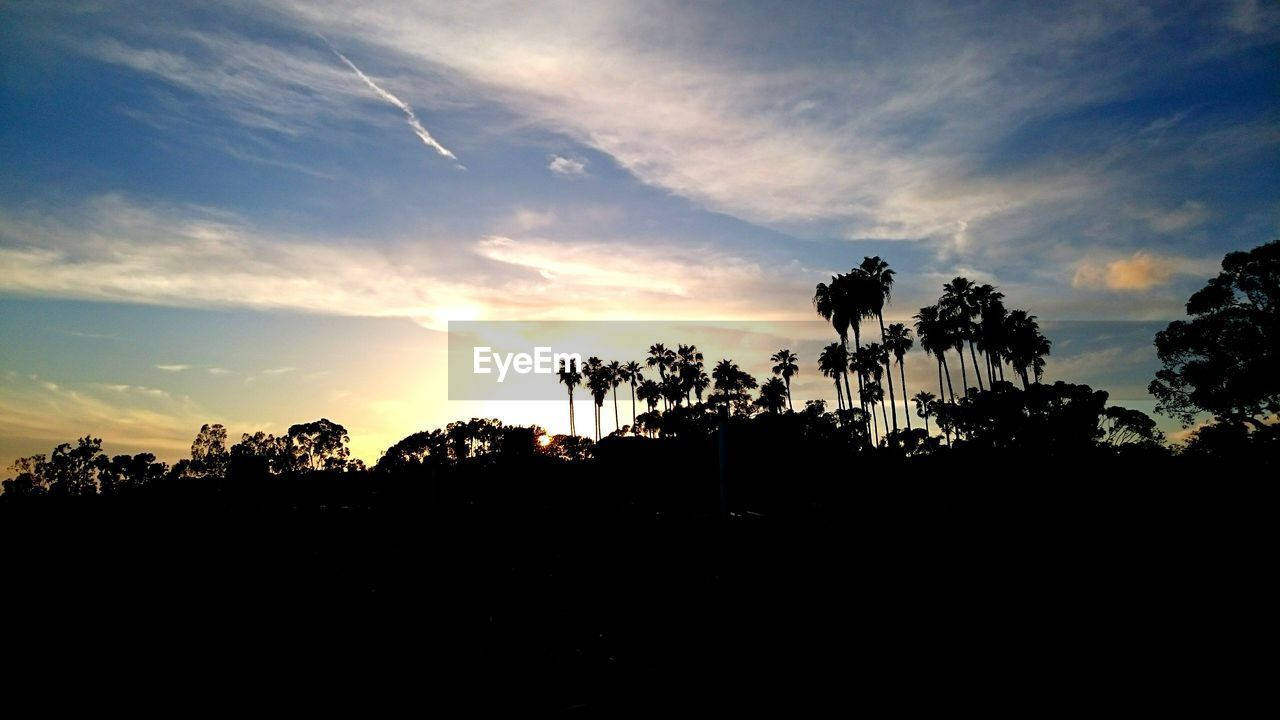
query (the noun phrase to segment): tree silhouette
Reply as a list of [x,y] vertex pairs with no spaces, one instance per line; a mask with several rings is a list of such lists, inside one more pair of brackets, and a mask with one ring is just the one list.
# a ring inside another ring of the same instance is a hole
[[911,335],[911,330],[901,323],[889,324],[884,343],[886,348],[896,360],[900,373],[900,384],[904,400],[903,405],[907,428],[911,431],[911,423],[908,403],[908,394],[905,377],[905,356],[914,346],[915,342]]
[[559,382],[566,386],[568,394],[570,425],[570,436],[577,436],[575,421],[573,389],[582,382],[582,374],[576,366],[576,360],[570,359],[561,359],[557,374]]
[[[883,313],[884,305],[890,301],[895,272],[878,256],[865,257],[859,268],[866,278],[867,290],[867,311],[874,314],[879,324],[882,345],[886,344],[886,329]],[[898,429],[892,372],[888,364],[888,355],[885,355],[885,368],[888,372],[888,385],[890,404],[892,411],[892,425],[894,432]]]
[[774,414],[780,413],[787,405],[787,389],[785,384],[780,378],[772,377],[760,386],[760,396],[757,401],[758,405],[767,412]]
[[638,432],[635,430],[636,422],[636,396],[637,384],[644,380],[642,372],[642,367],[637,361],[630,361],[621,367],[619,378],[630,385],[631,391],[632,414],[633,418],[632,424],[633,432]]
[[[659,373],[659,383],[665,383],[667,376],[667,370],[675,366],[677,358],[675,352],[667,348],[661,342],[650,346],[646,363],[648,367],[657,369]],[[664,408],[666,407],[665,394],[664,396]]]
[[926,391],[920,391],[912,398],[916,408],[917,415],[923,419],[925,423],[925,430],[927,435],[929,429],[929,419],[934,413],[934,405],[936,398],[933,394]]
[[1029,389],[1031,377],[1038,383],[1044,367],[1044,359],[1050,352],[1050,341],[1041,334],[1036,317],[1023,310],[1012,310],[1005,319],[1003,333],[1006,345],[1006,350],[1011,364],[1020,377],[1025,390]]
[[1222,262],[1222,271],[1188,299],[1186,310],[1191,319],[1172,322],[1154,338],[1162,367],[1147,389],[1157,399],[1156,410],[1189,426],[1200,412],[1210,413],[1220,424],[1247,423],[1262,432],[1267,427],[1259,416],[1280,413],[1280,293],[1280,240],[1275,240],[1251,250],[1227,253]]
[[225,427],[220,424],[204,424],[191,445],[191,457],[190,470],[194,475],[202,477],[220,477],[224,475],[229,454],[226,446],[227,434]]
[[842,375],[847,380],[847,354],[844,347],[839,343],[831,343],[823,348],[818,360],[819,371],[825,376],[833,379],[837,393],[837,410],[846,410],[845,398],[841,384]]
[[[937,360],[939,379],[939,397],[949,397],[953,403],[955,399],[945,355],[946,351],[954,346],[947,324],[938,305],[923,307],[914,317],[916,330],[922,348]],[[942,386],[944,371],[946,376],[946,387]]]
[[624,374],[623,366],[617,361],[611,361],[606,367],[607,378],[611,387],[612,392],[615,417],[615,431],[621,428],[618,412],[616,391],[619,384],[624,382]]
[[798,359],[796,355],[788,349],[782,349],[771,356],[770,360],[775,363],[771,371],[782,378],[785,384],[788,409],[793,409],[791,394],[791,378],[799,372]]
[[348,447],[349,436],[344,426],[323,418],[314,422],[295,424],[288,429],[289,454],[292,461],[292,467],[313,470],[346,470],[350,454]]
[[979,312],[973,296],[974,284],[965,277],[957,277],[944,286],[939,303],[943,320],[947,323],[953,335],[952,339],[955,344],[955,348],[960,355],[964,390],[967,395],[969,386],[964,358],[964,346],[967,341],[973,362],[979,391],[984,389],[981,374],[978,368],[974,339],[976,334],[974,319]]

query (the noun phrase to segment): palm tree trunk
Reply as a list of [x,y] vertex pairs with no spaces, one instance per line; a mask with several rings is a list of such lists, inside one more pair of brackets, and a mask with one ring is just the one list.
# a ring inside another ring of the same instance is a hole
[[945,357],[945,352],[940,355],[942,366],[945,369],[947,382],[947,391],[951,402],[954,404],[955,400],[952,383],[949,371],[949,365]]
[[962,398],[967,395],[967,391],[969,387],[967,381],[967,373],[965,365],[965,360],[963,350],[963,345],[957,350],[962,366]]
[[792,403],[791,391],[790,386],[790,379],[785,377],[787,391],[787,395],[788,411],[794,411]]
[[930,434],[929,433],[929,418],[928,414],[926,414],[923,419],[924,419],[926,427],[926,435]]
[[904,414],[908,431],[912,429],[908,402],[908,393],[905,381],[905,370],[903,362],[900,359],[898,363],[900,371],[901,387],[904,399]]
[[[892,425],[894,431],[898,431],[898,425],[896,411],[896,402],[894,386],[892,378],[892,372],[891,361],[886,357],[886,370],[890,399],[890,406],[893,418]],[[878,316],[881,334],[882,345],[884,344],[885,328],[882,311],[879,311]]]
[[889,425],[888,414],[886,410],[886,405],[881,401],[880,405],[882,413],[882,417],[885,423],[885,435],[888,435],[890,431]]
[[631,426],[633,434],[635,434],[636,426],[636,413],[635,392],[636,386],[634,380],[630,383],[631,391],[631,397],[633,421]]
[[982,373],[977,360],[975,346],[972,340],[968,342],[974,365],[976,378],[980,392],[985,390],[982,379]]
[[874,408],[867,414],[871,417],[869,422],[870,428],[873,434],[874,443],[878,445],[879,441],[879,435],[878,420],[874,413]]
[[618,413],[618,407],[616,393],[616,385],[612,387],[613,402],[615,414],[615,431],[620,430],[620,423]]
[[572,389],[569,393],[570,427],[570,436],[576,436],[576,433],[574,421],[574,407]]

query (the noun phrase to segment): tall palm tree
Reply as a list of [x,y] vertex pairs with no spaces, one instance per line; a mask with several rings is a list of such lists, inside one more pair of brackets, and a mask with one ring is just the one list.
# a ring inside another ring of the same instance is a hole
[[[658,343],[651,346],[648,351],[648,357],[646,361],[647,366],[658,369],[660,382],[665,382],[667,370],[675,365],[676,360],[676,356],[675,352],[667,348],[662,343]],[[664,408],[666,405],[666,401],[664,396]]]
[[[816,313],[830,322],[836,331],[847,356],[848,352],[848,332],[853,319],[850,315],[852,283],[847,275],[836,275],[831,278],[831,283],[818,283],[812,300]],[[841,371],[844,376],[844,385],[849,407],[852,407],[852,396],[849,389],[847,362]]]
[[571,359],[566,360],[562,359],[557,373],[559,382],[565,385],[568,391],[570,422],[570,435],[576,437],[576,429],[574,415],[573,389],[582,382],[582,374],[578,371],[575,360]]
[[693,388],[697,402],[701,404],[703,400],[703,394],[710,385],[711,380],[708,374],[703,370],[699,370],[693,382]]
[[615,431],[621,429],[618,413],[618,409],[616,393],[617,388],[623,381],[623,368],[620,362],[616,361],[612,361],[605,367],[606,373],[606,377],[610,385],[613,399],[613,403],[615,415]]
[[622,381],[628,383],[631,389],[631,397],[633,420],[632,424],[633,432],[636,432],[636,394],[637,384],[643,380],[642,367],[637,361],[630,361],[622,367],[620,377]]
[[691,394],[697,381],[698,376],[704,369],[703,354],[697,349],[696,345],[688,345],[680,344],[677,351],[677,367],[681,385],[685,392],[686,401],[692,404]]
[[1003,322],[1008,313],[1003,304],[1004,294],[988,283],[974,287],[972,297],[978,316],[977,334],[978,342],[978,349],[985,355],[989,386],[994,386],[998,369],[1002,372],[1001,363]]
[[[885,433],[889,433],[889,422],[883,402],[884,391],[882,381],[885,375],[885,368],[888,362],[888,353],[880,344],[870,343],[856,351],[853,363],[865,378],[864,389],[869,385],[874,385],[878,389],[880,409],[885,426]],[[866,393],[866,397],[876,397],[876,392]]]
[[[954,394],[945,354],[952,345],[946,324],[942,319],[939,305],[924,307],[914,316],[916,331],[923,349],[936,359],[938,367],[939,395],[943,397],[949,396],[954,403]],[[947,385],[943,388],[943,375],[945,369]]]
[[583,363],[583,374],[586,380],[586,385],[594,400],[594,438],[597,442],[600,440],[601,428],[600,412],[603,405],[603,399],[607,393],[608,383],[605,373],[605,368],[602,361],[597,356],[591,356]]
[[904,359],[907,352],[911,350],[915,343],[912,337],[912,331],[900,323],[889,324],[884,346],[895,356],[900,372],[900,384],[904,400],[904,415],[906,419],[907,430],[911,430],[911,423],[908,402],[908,397],[905,379]]
[[845,349],[838,343],[832,343],[823,348],[818,359],[819,370],[824,377],[833,378],[837,393],[837,407],[840,411],[845,409],[845,399],[842,393],[841,380],[842,375],[846,377],[845,372],[847,365]]
[[1025,390],[1029,388],[1030,381],[1029,373],[1034,373],[1035,382],[1039,382],[1044,366],[1044,357],[1049,355],[1051,342],[1040,333],[1037,317],[1022,310],[1014,310],[1009,312],[1004,324],[1004,335],[1010,363],[1021,379]]
[[929,432],[929,419],[934,413],[934,404],[936,399],[933,394],[926,391],[919,391],[913,398],[918,416],[924,419],[926,434]]
[[788,349],[781,349],[770,358],[775,364],[771,370],[774,374],[782,377],[785,383],[788,410],[793,410],[790,386],[791,378],[799,372],[798,359],[796,355]]
[[[974,295],[975,283],[963,277],[957,277],[944,286],[944,293],[940,303],[947,311],[957,333],[958,349],[962,356],[962,374],[964,373],[963,352],[963,345],[967,341],[972,359],[979,391],[985,390],[978,364],[975,345],[976,327],[974,320],[979,312]],[[966,377],[965,382],[966,394],[968,386]]]
[[871,408],[869,413],[871,417],[872,430],[875,434],[878,444],[880,436],[880,432],[874,410],[877,404],[882,404],[884,399],[884,389],[878,380],[868,378],[860,392],[864,403]]
[[[883,315],[884,305],[890,301],[895,272],[889,268],[888,263],[877,256],[865,257],[859,268],[865,275],[868,286],[868,310],[873,312],[878,321],[881,335],[881,345],[885,344],[886,328]],[[886,355],[886,364],[888,387],[893,420],[892,425],[894,431],[898,430],[895,393],[891,370],[888,364],[888,356]]]

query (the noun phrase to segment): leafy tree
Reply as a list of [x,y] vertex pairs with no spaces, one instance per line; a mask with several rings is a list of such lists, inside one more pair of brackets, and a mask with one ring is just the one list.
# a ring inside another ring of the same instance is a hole
[[317,421],[292,425],[288,430],[288,455],[293,468],[312,470],[342,470],[347,468],[350,454],[348,447],[349,436],[344,426],[323,418]]
[[1248,423],[1261,430],[1267,426],[1258,416],[1280,413],[1280,289],[1280,239],[1248,251],[1229,253],[1224,257],[1220,274],[1191,296],[1186,305],[1189,321],[1174,321],[1155,336],[1156,351],[1163,366],[1149,386],[1149,392],[1157,398],[1156,410],[1189,426],[1201,411],[1212,415],[1221,423]]
[[222,424],[203,424],[191,447],[191,461],[188,472],[203,477],[224,477],[229,454],[226,446],[227,432]]
[[1117,406],[1107,407],[1100,421],[1100,426],[1103,433],[1103,442],[1113,446],[1136,444],[1159,445],[1164,441],[1164,434],[1157,429],[1155,421],[1143,412]]

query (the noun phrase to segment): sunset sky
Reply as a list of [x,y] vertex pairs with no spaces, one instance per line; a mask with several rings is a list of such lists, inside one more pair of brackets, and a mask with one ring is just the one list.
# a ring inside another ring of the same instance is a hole
[[[477,414],[567,431],[566,410],[560,402],[450,402],[444,369],[448,320],[812,320],[813,286],[875,254],[899,273],[888,317],[905,321],[957,274],[1000,286],[1008,305],[1033,311],[1055,344],[1046,376],[1108,389],[1116,403],[1151,411],[1145,387],[1156,367],[1151,337],[1215,271],[1223,254],[1280,236],[1280,6],[1267,2],[975,3],[309,2],[4,2],[0,21],[0,465],[91,432],[112,452],[151,450],[169,461],[183,455],[202,422],[223,422],[232,435],[327,417],[347,426],[355,454],[367,460],[409,433]],[[830,395],[811,352],[803,354],[798,399]],[[936,384],[931,360],[917,352],[907,381],[924,389]],[[649,342],[716,344],[714,337],[637,338],[637,361]],[[760,377],[767,373],[768,353],[733,358]]]

